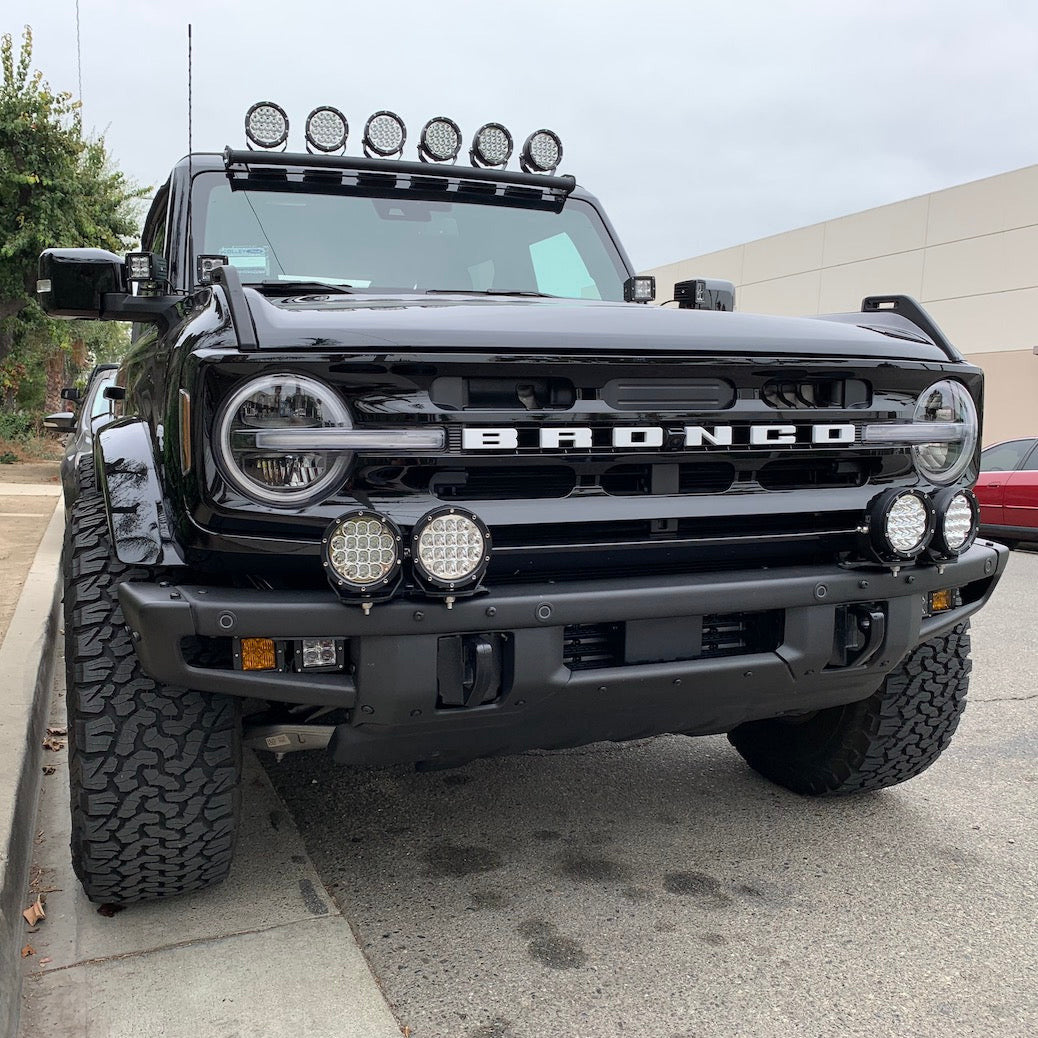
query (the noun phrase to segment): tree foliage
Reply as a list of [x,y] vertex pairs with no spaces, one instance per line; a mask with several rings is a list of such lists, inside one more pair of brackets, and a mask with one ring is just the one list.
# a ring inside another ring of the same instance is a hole
[[108,352],[123,333],[113,329],[102,334],[89,326],[46,319],[35,300],[38,254],[47,247],[93,246],[120,252],[132,246],[137,234],[141,199],[147,194],[124,176],[110,159],[103,137],[84,136],[79,105],[68,92],[53,92],[40,71],[32,71],[32,31],[26,25],[17,57],[11,34],[0,36],[0,293],[0,400],[29,407],[41,406],[46,377],[41,375],[57,350],[71,351],[72,342],[96,339]]

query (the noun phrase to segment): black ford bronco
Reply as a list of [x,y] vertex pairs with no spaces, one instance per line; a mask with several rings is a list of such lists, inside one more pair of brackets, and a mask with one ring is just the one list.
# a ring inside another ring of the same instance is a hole
[[733,291],[722,282],[682,282],[674,306],[655,305],[652,279],[636,276],[597,200],[556,169],[562,146],[548,130],[529,136],[517,171],[507,169],[512,137],[496,123],[478,131],[466,166],[457,162],[462,136],[451,119],[432,120],[422,132],[421,162],[402,161],[404,125],[385,111],[368,120],[362,157],[345,156],[346,120],[332,108],[310,114],[307,153],[284,152],[288,120],[275,104],[249,110],[250,149],[185,157],[158,193],[144,226],[142,251],[123,258],[99,250],[49,249],[40,259],[39,299],[50,315],[135,322],[132,345],[108,394],[113,412],[79,467],[64,554],[73,862],[92,900],[123,903],[196,889],[226,876],[235,844],[242,745],[282,753],[318,747],[345,764],[447,766],[481,756],[671,733],[724,733],[754,770],[803,795],[875,791],[920,774],[947,746],[964,705],[970,667],[968,617],[985,603],[1006,563],[1005,549],[976,539],[978,512],[970,487],[977,474],[983,382],[917,304],[903,296],[866,298],[861,312],[806,320],[730,313]]

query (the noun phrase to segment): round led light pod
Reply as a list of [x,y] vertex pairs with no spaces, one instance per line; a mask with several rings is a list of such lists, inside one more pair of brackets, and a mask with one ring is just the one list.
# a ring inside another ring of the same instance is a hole
[[389,518],[367,509],[357,509],[346,513],[330,524],[322,538],[322,561],[330,584],[341,596],[360,595],[367,597],[389,596],[395,588],[401,575],[402,541],[400,531]]
[[470,161],[475,167],[490,168],[503,168],[511,157],[513,146],[513,140],[509,131],[501,124],[492,122],[483,125],[475,134],[470,149]]
[[874,499],[869,509],[869,537],[872,554],[882,562],[891,563],[910,561],[919,555],[929,544],[935,529],[936,514],[934,506],[930,499],[919,491],[893,488],[884,492]]
[[349,130],[347,119],[338,109],[330,106],[318,106],[308,115],[305,127],[305,135],[308,151],[326,153],[330,153],[344,150]]
[[967,490],[948,488],[935,495],[936,522],[934,535],[929,549],[930,555],[937,559],[953,559],[964,553],[973,543],[979,530],[979,505],[973,493]]
[[411,551],[416,575],[424,584],[449,593],[459,589],[474,589],[484,574],[490,559],[491,537],[488,528],[474,513],[454,507],[445,507],[428,512],[416,525],[413,532]]
[[449,162],[455,160],[461,148],[462,138],[460,129],[454,121],[446,117],[436,117],[428,121],[421,131],[419,147],[419,157],[424,162]]
[[363,139],[363,146],[366,157],[390,157],[397,156],[402,153],[406,139],[406,128],[401,118],[394,113],[387,111],[380,111],[373,114],[366,122]]
[[561,162],[563,151],[560,138],[553,131],[542,129],[536,131],[529,136],[524,144],[520,158],[520,164],[523,171],[529,173],[553,173]]
[[269,150],[282,147],[287,143],[289,128],[288,114],[280,106],[272,102],[259,102],[249,108],[245,118],[246,137],[250,148],[259,148]]

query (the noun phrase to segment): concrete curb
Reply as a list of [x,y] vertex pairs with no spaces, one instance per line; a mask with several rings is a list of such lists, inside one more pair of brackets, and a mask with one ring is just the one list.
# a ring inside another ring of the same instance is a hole
[[24,933],[23,918],[41,774],[42,744],[53,675],[53,642],[57,631],[61,588],[60,560],[65,514],[59,500],[33,561],[0,650],[0,1024],[4,1036],[16,1035],[19,1011],[22,968],[20,954]]

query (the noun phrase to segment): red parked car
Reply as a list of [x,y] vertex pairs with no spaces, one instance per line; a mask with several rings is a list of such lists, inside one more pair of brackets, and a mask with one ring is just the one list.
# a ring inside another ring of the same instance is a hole
[[980,505],[982,533],[1012,546],[1022,541],[1038,542],[1038,436],[1004,442],[987,448],[981,453],[981,471],[975,490]]

